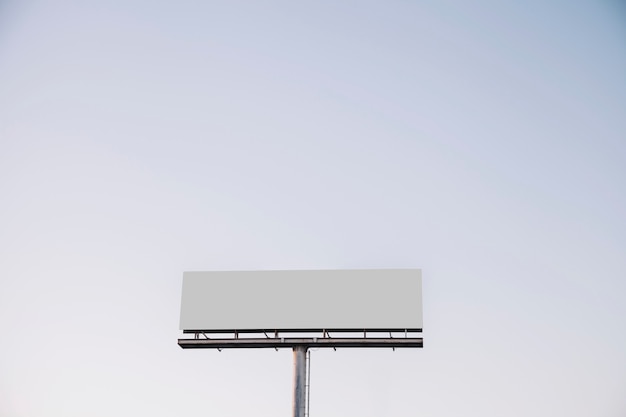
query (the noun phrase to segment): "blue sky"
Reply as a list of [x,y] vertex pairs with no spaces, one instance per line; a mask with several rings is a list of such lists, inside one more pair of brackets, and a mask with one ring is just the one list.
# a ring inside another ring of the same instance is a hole
[[0,363],[1,416],[96,416],[149,414],[164,416],[200,410],[208,415],[289,415],[292,361],[290,351],[186,352],[176,346],[183,270],[375,268],[423,268],[425,349],[413,351],[313,351],[311,414],[331,416],[427,415],[431,416],[526,415],[621,416],[626,412],[626,305],[621,299],[626,290],[626,117],[626,9],[616,1],[488,2],[244,2],[108,2],[94,6],[78,2],[12,1],[0,3],[0,325],[4,333]]

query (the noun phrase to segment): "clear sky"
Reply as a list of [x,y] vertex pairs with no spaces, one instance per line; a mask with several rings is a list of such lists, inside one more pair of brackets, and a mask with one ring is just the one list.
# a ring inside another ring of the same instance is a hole
[[176,346],[183,270],[422,268],[424,283],[424,350],[313,351],[311,416],[515,416],[622,417],[626,415],[626,7],[617,0],[561,1],[463,1],[169,2],[153,1],[0,1],[0,416],[174,416],[187,412],[210,416],[289,416],[291,403],[291,351],[185,351]]

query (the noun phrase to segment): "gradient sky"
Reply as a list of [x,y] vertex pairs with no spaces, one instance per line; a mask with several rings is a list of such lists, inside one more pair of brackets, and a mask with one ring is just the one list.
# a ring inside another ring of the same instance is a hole
[[186,2],[134,1],[78,2],[0,1],[0,415],[9,417],[136,416],[289,416],[291,404],[291,351],[185,351],[176,346],[183,270],[423,268],[425,349],[313,351],[311,417],[372,416],[514,416],[623,417],[626,413],[626,98],[626,8],[618,0],[498,2],[494,1]]

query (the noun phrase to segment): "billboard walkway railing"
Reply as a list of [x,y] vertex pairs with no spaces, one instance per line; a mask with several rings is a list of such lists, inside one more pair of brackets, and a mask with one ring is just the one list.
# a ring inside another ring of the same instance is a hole
[[[415,337],[415,333],[421,333],[422,329],[340,329],[336,330],[314,329],[301,330],[297,329],[275,330],[270,331],[245,329],[241,331],[233,330],[185,330],[184,333],[195,335],[189,339],[178,339],[179,347],[186,349],[211,349],[246,348],[293,348],[297,347],[318,348],[423,348],[423,337]],[[320,337],[311,335],[318,333]],[[231,337],[223,337],[228,333]],[[287,333],[288,337],[283,336]]]

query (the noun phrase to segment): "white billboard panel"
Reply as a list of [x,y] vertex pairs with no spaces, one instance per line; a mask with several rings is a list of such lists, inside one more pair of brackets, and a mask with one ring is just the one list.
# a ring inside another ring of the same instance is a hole
[[260,330],[369,329],[422,329],[421,271],[417,269],[378,269],[374,270],[313,270],[184,272],[180,324],[181,330]]

